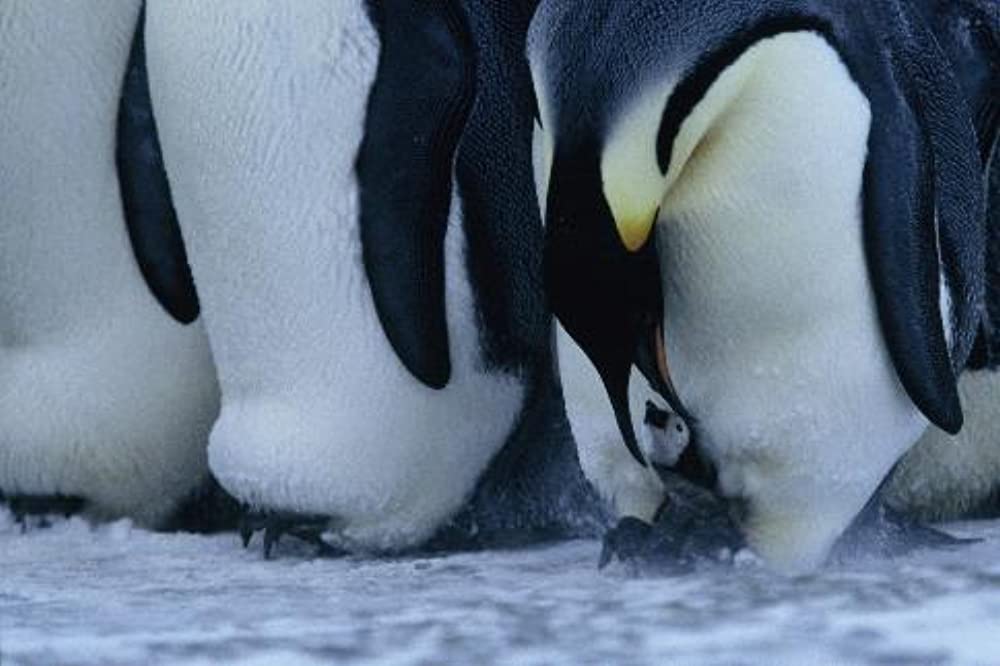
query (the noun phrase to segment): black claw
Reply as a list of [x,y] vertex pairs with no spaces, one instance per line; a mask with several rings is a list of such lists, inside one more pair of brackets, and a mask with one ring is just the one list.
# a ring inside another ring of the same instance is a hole
[[251,542],[254,531],[253,527],[248,520],[244,517],[240,524],[239,531],[240,536],[243,547],[247,549]]
[[610,544],[606,535],[603,541],[598,563],[598,569],[602,570],[609,564],[610,564],[615,554],[615,550]]
[[274,525],[269,525],[264,529],[263,551],[265,560],[271,559],[271,555],[273,548],[280,540],[282,534],[281,529]]
[[343,553],[324,541],[322,535],[330,523],[330,519],[316,516],[304,516],[286,513],[275,513],[246,510],[240,525],[239,533],[244,547],[248,547],[255,533],[263,530],[263,554],[265,559],[271,559],[274,548],[283,536],[287,535],[305,543],[315,546],[320,556],[329,557],[341,556]]
[[52,525],[48,517],[55,516],[61,516],[67,518],[82,511],[85,505],[85,501],[78,497],[59,495],[14,495],[5,497],[0,494],[0,499],[8,505],[15,518],[15,522],[20,525],[22,533],[27,531],[30,522],[31,526],[44,528]]

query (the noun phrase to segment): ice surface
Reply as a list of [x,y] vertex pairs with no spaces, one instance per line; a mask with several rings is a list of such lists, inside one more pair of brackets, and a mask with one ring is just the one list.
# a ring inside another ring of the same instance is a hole
[[948,526],[955,534],[984,537],[984,542],[955,551],[924,552],[896,561],[859,564],[800,579],[786,579],[762,571],[750,558],[738,557],[736,567],[706,564],[693,573],[674,577],[634,578],[620,568],[596,571],[599,543],[586,540],[527,550],[391,560],[313,560],[308,550],[282,542],[275,561],[263,562],[258,543],[244,552],[235,536],[154,535],[123,522],[95,528],[76,518],[24,533],[0,508],[0,664],[319,664],[342,663],[375,664],[753,664],[1000,664],[1000,522]]

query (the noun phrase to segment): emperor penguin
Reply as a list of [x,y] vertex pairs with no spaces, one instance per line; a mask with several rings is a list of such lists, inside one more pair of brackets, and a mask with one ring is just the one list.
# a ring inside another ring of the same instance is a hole
[[[210,466],[222,485],[252,511],[243,538],[263,528],[265,556],[281,532],[323,537],[339,551],[392,552],[423,545],[464,516],[467,533],[486,531],[481,523],[529,528],[557,524],[574,491],[586,486],[577,466],[555,381],[550,347],[551,321],[541,284],[542,232],[531,179],[532,96],[523,44],[534,2],[368,0],[273,2],[261,0],[152,0],[146,27],[150,80],[166,164],[222,387],[222,410],[209,439]],[[483,507],[481,516],[462,513],[470,504]]]
[[144,526],[161,527],[207,479],[207,437],[218,408],[218,390],[206,336],[198,320],[198,304],[159,157],[136,26],[141,11],[139,0],[108,3],[97,0],[54,4],[22,0],[1,0],[0,5],[0,491],[16,512],[78,509],[95,518],[129,517]]
[[[581,461],[592,481],[634,518],[652,521],[661,499],[638,441],[633,416],[644,395],[655,393],[690,425],[692,438],[677,464],[728,499],[745,542],[774,569],[797,573],[818,567],[929,422],[952,434],[964,423],[957,383],[980,329],[984,290],[985,234],[981,162],[973,116],[952,67],[918,8],[902,0],[792,1],[638,0],[634,2],[543,0],[529,30],[528,51],[537,100],[536,177],[546,225],[545,273],[551,306],[562,328],[559,361],[563,382],[587,382],[584,388],[565,387],[571,423],[575,420],[571,394],[588,401],[590,421],[616,422],[621,436],[581,439]],[[602,451],[623,439],[632,456]],[[602,387],[611,401],[598,410],[594,396]]]

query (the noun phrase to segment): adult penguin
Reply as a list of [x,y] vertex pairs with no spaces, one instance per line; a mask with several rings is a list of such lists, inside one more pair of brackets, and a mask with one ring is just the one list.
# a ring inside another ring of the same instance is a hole
[[144,526],[163,526],[207,478],[207,436],[218,407],[217,384],[205,334],[197,320],[198,306],[158,154],[136,27],[140,11],[139,1],[60,3],[58,7],[29,0],[0,1],[0,333],[0,490],[16,513],[81,511],[97,518],[131,517]]
[[797,572],[819,566],[895,464],[931,422],[953,434],[963,425],[956,378],[968,359],[980,325],[984,264],[982,167],[972,115],[950,64],[917,8],[899,0],[733,2],[641,0],[636,2],[546,0],[536,14],[529,37],[529,56],[539,105],[540,183],[545,208],[547,284],[555,316],[605,386],[623,437],[639,466],[644,465],[629,407],[633,366],[693,428],[687,464],[731,500],[742,532],[751,547],[774,567]]
[[224,486],[251,509],[244,537],[263,527],[265,555],[283,531],[314,539],[324,530],[335,547],[356,551],[395,551],[426,543],[448,525],[465,534],[563,525],[583,486],[554,380],[549,342],[551,321],[541,286],[541,227],[531,180],[531,86],[523,48],[533,2],[371,0],[272,2],[150,2],[147,29],[150,76],[165,158],[222,385],[222,411],[210,438],[210,466]]
[[902,461],[888,489],[891,503],[898,508],[931,520],[953,520],[973,515],[996,514],[1000,509],[1000,373],[996,372],[1000,364],[1000,165],[996,156],[1000,124],[1000,4],[983,0],[924,0],[922,7],[943,49],[953,64],[975,119],[983,163],[987,170],[984,181],[987,191],[987,285],[984,321],[966,374],[960,379],[959,388],[967,418],[962,432],[954,437],[933,426]]

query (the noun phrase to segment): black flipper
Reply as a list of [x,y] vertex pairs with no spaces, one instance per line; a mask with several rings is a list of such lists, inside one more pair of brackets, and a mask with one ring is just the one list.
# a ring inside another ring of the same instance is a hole
[[949,59],[974,115],[983,165],[988,165],[1000,131],[1000,4],[993,0],[917,0],[917,4],[930,24],[941,47]]
[[908,17],[909,39],[896,63],[912,95],[910,100],[931,151],[934,177],[934,198],[941,268],[950,293],[951,313],[944,313],[952,333],[951,356],[953,370],[957,375],[964,368],[979,329],[985,286],[985,220],[986,208],[982,177],[983,169],[974,118],[974,100],[968,99],[953,66],[922,17],[911,9]]
[[139,268],[154,296],[169,314],[182,324],[190,324],[199,317],[200,307],[170,192],[154,120],[145,61],[143,11],[139,16],[122,91],[117,126],[116,162],[127,229]]
[[475,94],[475,56],[467,21],[457,0],[368,0],[369,15],[378,31],[381,45],[377,76],[369,97],[364,139],[356,163],[360,189],[363,259],[377,312],[383,328],[398,357],[412,374],[431,388],[444,388],[450,379],[450,361],[445,307],[444,242],[452,195],[454,158]]
[[[898,375],[911,400],[931,422],[952,435],[961,429],[963,416],[957,389],[957,372],[970,351],[979,319],[978,304],[983,293],[984,235],[982,192],[976,188],[977,151],[966,105],[925,27],[898,3],[892,3],[891,15],[883,16],[893,48],[890,74],[870,81],[866,91],[874,109],[865,178],[864,222],[866,250],[883,332]],[[940,308],[941,270],[948,280],[954,315],[945,323]],[[945,337],[945,325],[950,326],[957,352],[954,364]]]
[[971,370],[1000,370],[1000,158],[994,148],[991,167],[987,175],[987,194],[988,208],[987,231],[988,239],[987,250],[985,317],[969,365]]
[[551,363],[548,349],[552,315],[544,296],[543,275],[543,229],[538,207],[531,160],[536,102],[525,50],[525,38],[536,0],[464,0],[476,45],[476,96],[456,162],[456,177],[463,209],[463,228],[466,240],[466,264],[474,292],[483,363],[487,368],[521,375],[535,363]]
[[973,104],[977,129],[979,135],[983,165],[994,174],[992,178],[987,177],[988,207],[994,211],[1000,204],[1000,192],[995,185],[997,171],[1000,167],[997,156],[1000,145],[1000,4],[993,0],[951,0],[963,10],[964,21],[958,23],[968,27],[969,33],[964,43],[970,46],[971,52],[956,67],[969,97]]
[[1000,367],[1000,162],[996,156],[1000,127],[1000,4],[993,0],[922,0],[919,4],[934,29],[937,39],[950,61],[971,108],[978,138],[986,195],[988,241],[987,245],[985,317],[968,367],[973,370]]
[[994,6],[993,36],[991,61],[992,65],[991,92],[980,106],[979,116],[984,157],[987,206],[987,234],[988,238],[986,280],[986,315],[980,338],[982,342],[981,346],[986,350],[986,362],[982,365],[991,369],[1000,368],[1000,7]]
[[525,51],[525,35],[538,0],[462,0],[476,46],[476,95],[461,141],[455,167],[466,247],[465,263],[475,302],[481,368],[490,373],[511,373],[527,389],[518,423],[481,477],[466,506],[426,545],[430,550],[442,550],[519,547],[548,540],[595,535],[603,531],[607,519],[604,506],[583,476],[564,409],[551,346],[551,317],[542,282],[543,233],[531,167],[534,97]]
[[885,108],[874,114],[865,177],[864,216],[865,247],[883,334],[899,378],[913,402],[931,421],[948,432],[955,433],[961,428],[963,417],[943,328],[939,304],[939,272],[929,151],[923,140],[912,142],[897,134],[900,127],[910,127],[911,138],[917,134],[912,117]]

